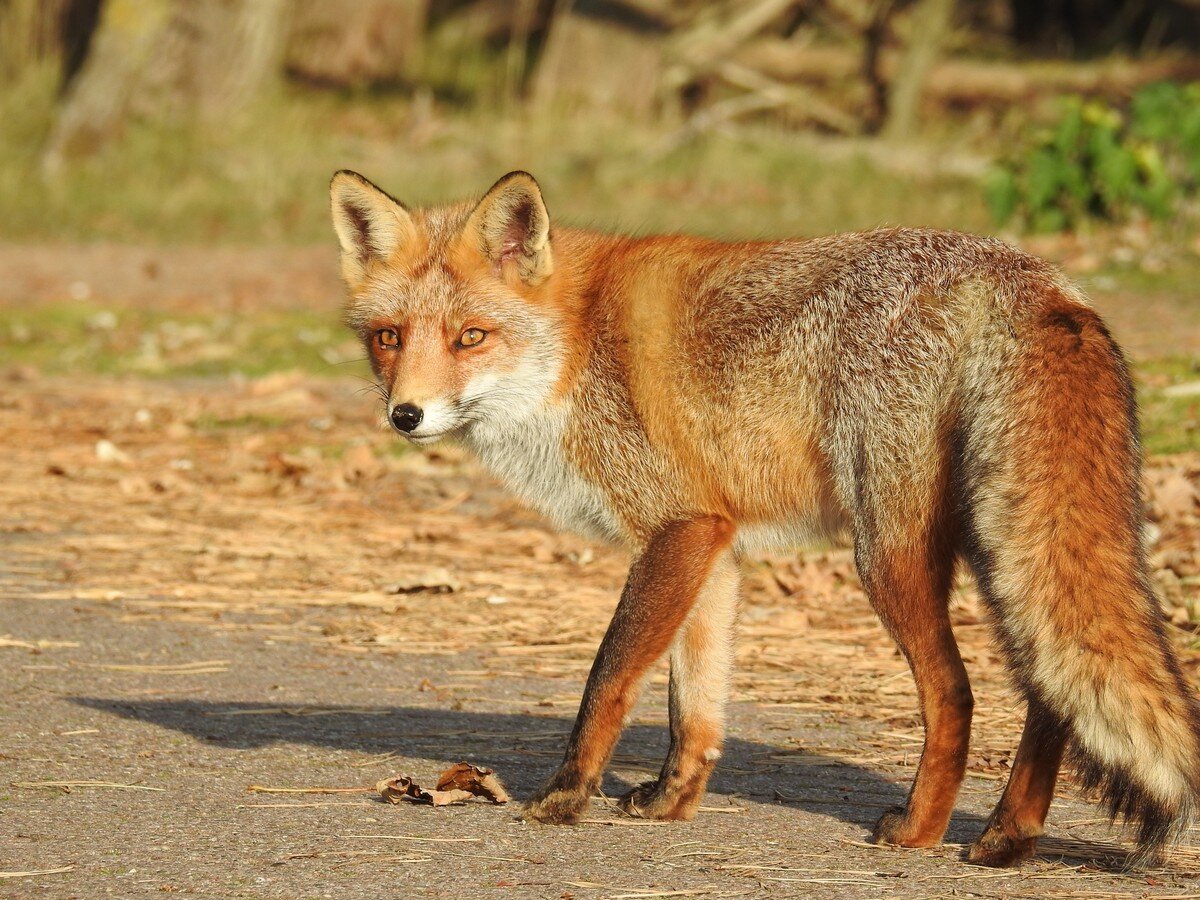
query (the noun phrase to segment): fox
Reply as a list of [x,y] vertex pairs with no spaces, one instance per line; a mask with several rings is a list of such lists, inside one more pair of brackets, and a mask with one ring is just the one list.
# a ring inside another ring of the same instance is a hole
[[871,835],[879,843],[927,849],[943,839],[967,766],[974,697],[947,610],[959,567],[972,572],[1027,715],[1006,788],[966,858],[988,866],[1012,866],[1034,854],[1065,758],[1112,815],[1136,828],[1138,861],[1150,860],[1191,821],[1200,791],[1200,712],[1168,637],[1148,573],[1143,542],[1139,436],[1134,391],[1123,353],[1083,293],[1051,264],[997,239],[925,228],[890,228],[796,240],[726,242],[688,235],[628,236],[552,224],[541,188],[530,173],[511,171],[476,201],[412,210],[358,173],[342,169],[331,179],[331,211],[347,293],[346,322],[362,339],[394,430],[418,447],[453,436],[522,499],[557,525],[630,548],[634,561],[588,678],[561,765],[522,808],[527,823],[574,824],[586,812],[650,666],[669,656],[669,748],[658,778],[635,786],[618,803],[633,817],[692,820],[723,748],[743,557],[831,535],[848,535],[864,592],[912,670],[924,729],[923,751],[906,802],[883,813]]

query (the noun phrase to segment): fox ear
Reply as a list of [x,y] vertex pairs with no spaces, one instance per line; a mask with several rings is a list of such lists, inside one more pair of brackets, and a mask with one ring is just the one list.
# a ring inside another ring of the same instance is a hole
[[537,181],[526,172],[514,171],[501,178],[487,193],[470,215],[464,233],[482,255],[492,263],[497,272],[502,272],[505,260],[514,261],[521,280],[530,285],[540,284],[552,273],[553,267],[549,236],[550,221]]
[[368,262],[373,258],[384,260],[416,238],[416,228],[411,216],[405,207],[361,175],[348,170],[341,170],[334,175],[330,187],[333,224],[342,248],[342,274],[348,284],[354,286],[361,283],[365,276]]

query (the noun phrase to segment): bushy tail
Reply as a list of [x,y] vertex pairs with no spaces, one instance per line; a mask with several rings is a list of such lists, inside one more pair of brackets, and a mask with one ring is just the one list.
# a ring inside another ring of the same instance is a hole
[[966,378],[963,429],[958,458],[968,536],[967,556],[974,568],[1019,685],[1068,731],[1070,752],[1086,785],[1098,790],[1111,815],[1136,826],[1142,858],[1149,857],[1191,820],[1200,790],[1200,714],[1165,633],[1159,604],[1150,587],[1141,539],[1140,456],[1132,389],[1125,362],[1097,315],[1064,290],[1053,289],[1025,323],[977,352]]

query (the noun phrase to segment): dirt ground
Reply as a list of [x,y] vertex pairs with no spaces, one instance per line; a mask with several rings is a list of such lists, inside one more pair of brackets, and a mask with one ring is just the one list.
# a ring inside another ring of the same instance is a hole
[[[333,315],[342,294],[331,245],[276,247],[175,247],[167,249],[124,244],[25,244],[0,242],[0,306],[27,306],[31,303],[69,299],[85,300],[107,308],[133,307],[215,313],[312,310]],[[1141,283],[1132,291],[1101,271],[1104,262],[1131,256],[1154,259],[1152,237],[1137,230],[1119,235],[1098,235],[1085,240],[1071,235],[1045,235],[1022,240],[1023,249],[1059,263],[1085,287],[1127,350],[1141,356],[1171,354],[1200,356],[1200,304],[1193,303],[1190,275],[1182,290],[1147,290]],[[1200,252],[1200,244],[1182,256],[1190,273]]]
[[[0,365],[0,801],[0,896],[381,896],[614,898],[690,896],[965,897],[1200,896],[1200,835],[1193,830],[1159,870],[1122,873],[1127,842],[1068,778],[1062,783],[1041,857],[1016,871],[971,868],[960,858],[1001,791],[1022,720],[971,585],[962,581],[952,611],[978,701],[969,776],[944,848],[904,852],[865,843],[879,812],[903,800],[922,745],[915,693],[905,664],[867,606],[844,546],[757,559],[748,566],[729,745],[696,822],[664,825],[628,819],[599,797],[586,823],[570,829],[519,824],[515,805],[391,806],[378,800],[370,786],[400,772],[427,782],[459,759],[495,768],[519,802],[557,764],[594,651],[616,601],[628,559],[620,552],[554,531],[516,503],[453,447],[411,453],[376,426],[377,402],[354,380],[279,373],[258,379],[165,380],[59,375]],[[1200,588],[1199,454],[1151,460],[1147,473],[1153,561],[1190,677],[1200,682],[1191,611]],[[656,773],[665,747],[665,667],[657,668],[604,786],[609,797]],[[207,288],[191,265],[192,284],[164,291],[185,307]],[[28,296],[53,296],[60,288],[28,282]],[[209,294],[234,297],[226,281]]]

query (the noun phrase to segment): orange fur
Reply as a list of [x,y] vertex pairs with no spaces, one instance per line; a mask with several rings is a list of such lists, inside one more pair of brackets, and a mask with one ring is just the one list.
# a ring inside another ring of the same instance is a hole
[[562,767],[528,803],[525,813],[526,819],[557,823],[578,821],[599,781],[628,714],[632,709],[644,673],[660,657],[693,606],[718,554],[727,547],[734,531],[728,520],[710,517],[668,525],[658,534],[635,563],[613,619],[602,642],[582,699],[580,715],[570,739]]
[[[636,238],[554,227],[533,177],[511,172],[477,202],[411,212],[353,173],[339,173],[332,184],[333,212],[350,299],[346,319],[363,336],[389,403],[421,407],[422,419],[398,424],[417,443],[454,434],[531,504],[564,525],[627,545],[639,555],[594,665],[563,765],[526,808],[527,819],[577,822],[599,780],[646,669],[669,648],[671,660],[671,747],[658,780],[633,789],[621,802],[632,814],[677,819],[694,815],[721,747],[738,589],[736,563],[747,551],[846,529],[867,595],[912,667],[927,733],[920,764],[906,807],[887,812],[875,828],[876,839],[920,848],[937,843],[947,826],[966,767],[973,698],[946,611],[955,565],[965,562],[976,575],[1029,714],[1010,783],[971,859],[1009,865],[1034,851],[1066,749],[1114,813],[1134,822],[1149,853],[1187,819],[1200,792],[1200,716],[1163,632],[1140,545],[1139,459],[1130,380],[1119,351],[1086,300],[1052,267],[996,240],[931,230],[891,229],[802,241],[724,243],[685,236]],[[402,335],[400,346],[380,346],[383,329]],[[459,339],[470,328],[487,334],[468,347]]]

